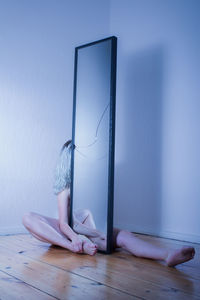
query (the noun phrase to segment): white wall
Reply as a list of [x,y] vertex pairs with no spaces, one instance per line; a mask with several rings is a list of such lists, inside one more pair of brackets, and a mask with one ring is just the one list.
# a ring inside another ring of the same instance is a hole
[[0,205],[0,233],[22,232],[21,218],[25,211],[34,211],[51,216],[57,215],[56,199],[52,192],[53,170],[61,145],[71,134],[73,85],[74,46],[113,35],[118,36],[117,114],[116,131],[115,217],[115,225],[134,231],[150,233],[193,241],[200,241],[199,199],[200,195],[199,175],[200,171],[199,101],[200,55],[199,13],[200,1],[170,0],[124,0],[99,1],[95,0],[58,0],[18,0],[1,0],[0,5],[0,121],[0,186],[1,190]]
[[54,217],[57,213],[56,198],[52,193],[53,171],[60,148],[65,141],[71,137],[73,86],[74,56],[74,47],[109,35],[109,1],[87,0],[58,0],[18,0],[0,0],[0,136],[0,188],[1,192],[0,201],[0,234],[20,232],[25,231],[21,223],[22,215],[27,211],[34,211]]
[[200,206],[200,155],[200,98],[200,20],[199,16],[200,6],[200,1],[196,0],[153,0],[149,1],[141,0],[111,0],[111,8],[110,28],[112,34],[118,36],[118,66],[117,99],[116,157],[115,216],[115,225],[124,228],[135,231],[200,242],[200,220],[199,216]]

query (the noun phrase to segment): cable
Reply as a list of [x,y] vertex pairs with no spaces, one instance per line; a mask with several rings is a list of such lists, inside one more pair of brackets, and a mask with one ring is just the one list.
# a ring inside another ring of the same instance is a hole
[[[97,125],[95,134],[94,141],[91,143],[85,146],[77,146],[76,144],[75,149],[81,156],[82,156],[87,159],[88,159],[88,156],[83,153],[77,149],[84,148],[88,148],[94,145],[98,140],[98,133],[100,126],[100,125],[107,110],[109,106],[109,103],[108,103],[105,108],[102,114],[101,115],[101,116]],[[97,160],[101,160],[105,158],[108,155],[106,154],[101,157],[97,159],[95,159],[95,161]]]
[[80,149],[81,148],[88,148],[92,146],[97,142],[98,138],[98,133],[100,125],[107,110],[109,106],[109,103],[108,103],[105,108],[103,112],[97,125],[96,131],[95,134],[94,141],[91,143],[85,146],[77,146],[76,144],[76,148]]

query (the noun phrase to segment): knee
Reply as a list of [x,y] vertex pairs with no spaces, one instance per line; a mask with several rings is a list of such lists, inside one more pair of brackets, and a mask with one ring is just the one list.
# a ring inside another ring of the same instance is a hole
[[93,215],[92,214],[90,210],[88,209],[83,209],[82,211],[82,215],[84,220],[89,217]]
[[30,225],[31,213],[32,212],[27,212],[29,213],[25,213],[22,218],[22,222],[25,227],[28,227]]
[[25,213],[23,216],[22,221],[23,224],[26,228],[30,228],[34,220],[37,216],[38,215],[33,212],[27,212],[29,213]]

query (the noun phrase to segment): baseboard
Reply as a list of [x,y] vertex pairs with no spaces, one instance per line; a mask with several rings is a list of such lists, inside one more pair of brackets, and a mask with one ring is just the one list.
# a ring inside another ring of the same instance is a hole
[[183,241],[194,243],[196,243],[200,244],[200,236],[198,235],[190,234],[175,232],[168,231],[164,231],[162,232],[161,233],[161,237],[173,239]]
[[0,235],[6,235],[17,234],[21,234],[29,232],[25,229],[25,227],[23,226],[12,226],[8,227],[0,227]]
[[165,230],[161,230],[157,231],[153,228],[148,227],[148,228],[132,225],[134,224],[127,224],[125,225],[121,223],[116,223],[115,226],[121,229],[129,230],[129,231],[137,233],[146,234],[159,237],[172,239],[182,241],[200,244],[200,235],[186,234],[187,233],[174,232]]

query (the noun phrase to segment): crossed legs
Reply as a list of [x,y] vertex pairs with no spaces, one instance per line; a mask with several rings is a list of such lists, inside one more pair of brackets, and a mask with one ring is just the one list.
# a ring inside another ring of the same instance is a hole
[[[57,245],[67,249],[73,251],[73,249],[71,241],[62,233],[60,229],[59,222],[57,219],[44,216],[36,213],[31,212],[26,214],[23,217],[23,224],[30,233],[36,238],[41,241],[55,245]],[[79,236],[83,241],[83,252],[90,255],[94,255],[96,252],[96,247],[87,237],[80,235]]]
[[[153,245],[138,238],[132,233],[127,231],[114,228],[113,240],[113,244],[114,248],[122,248],[126,250],[137,257],[141,257],[165,261],[168,266],[174,266],[181,263],[185,262],[193,258],[195,254],[195,249],[192,247],[183,247],[179,249],[175,250],[170,250],[160,247]],[[68,249],[72,251],[71,241],[60,231],[59,222],[57,219],[51,218],[34,213],[29,213],[23,216],[23,224],[31,234],[39,240],[48,243],[60,246],[64,248]],[[81,236],[84,241],[83,247],[84,253],[92,255],[96,253],[94,250],[94,244],[96,244],[99,250],[106,250],[106,239],[102,239],[102,237],[97,237],[93,238],[89,237]],[[89,228],[95,229],[96,228],[94,220],[92,214],[87,210],[79,210],[76,216],[82,224],[86,225]]]

